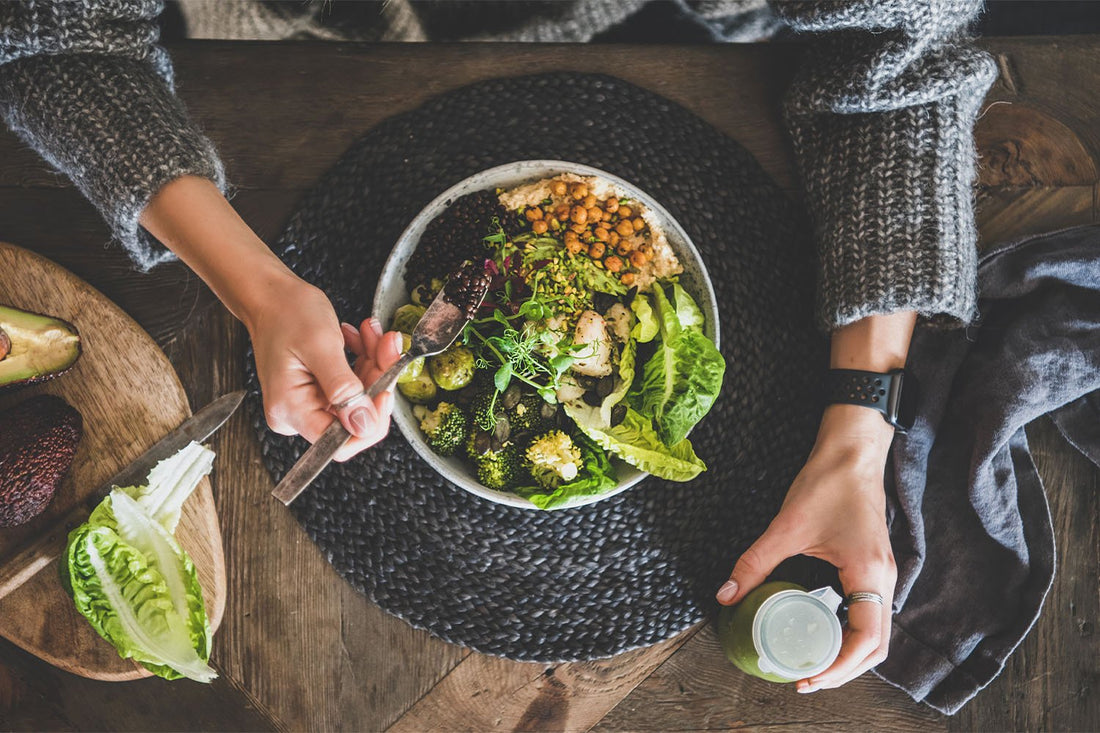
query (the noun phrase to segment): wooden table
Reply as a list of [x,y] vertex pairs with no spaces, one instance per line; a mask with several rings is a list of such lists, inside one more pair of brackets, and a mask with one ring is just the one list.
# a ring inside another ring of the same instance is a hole
[[[773,726],[895,730],[1100,729],[1099,472],[1064,443],[1048,420],[1039,420],[1031,431],[1033,452],[1050,494],[1060,552],[1057,578],[1041,619],[998,679],[955,718],[940,716],[869,674],[840,690],[805,696],[746,677],[725,662],[712,629],[702,624],[656,647],[597,662],[554,665],[516,663],[468,652],[408,627],[361,597],[339,578],[286,510],[270,499],[271,480],[260,464],[258,444],[240,415],[216,436],[215,486],[229,573],[230,600],[212,657],[222,676],[210,686],[149,680],[119,685],[93,682],[57,671],[8,644],[0,642],[0,728],[52,729],[581,730],[697,730]],[[779,123],[778,101],[799,50],[785,45],[738,47],[389,46],[189,43],[173,49],[180,91],[194,115],[220,148],[238,190],[233,203],[263,238],[274,238],[295,201],[363,130],[446,89],[500,74],[574,68],[615,74],[686,105],[749,148],[780,184],[797,196],[791,157]],[[1100,158],[1100,37],[985,41],[1003,70],[976,133],[983,157],[979,211],[983,242],[1100,220],[1097,162]],[[146,276],[135,274],[121,251],[105,247],[106,231],[94,210],[68,184],[9,134],[0,132],[0,238],[39,251],[70,268],[114,299],[157,338],[177,368],[195,407],[241,385],[247,335],[186,268],[172,264]]]

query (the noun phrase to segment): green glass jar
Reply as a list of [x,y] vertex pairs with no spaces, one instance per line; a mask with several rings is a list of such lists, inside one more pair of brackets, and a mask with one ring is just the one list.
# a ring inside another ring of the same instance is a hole
[[727,658],[737,667],[748,674],[772,682],[787,683],[815,675],[828,668],[839,654],[842,635],[840,623],[836,613],[842,598],[829,586],[809,592],[797,584],[774,580],[752,590],[737,606],[723,607],[718,616],[718,634]]

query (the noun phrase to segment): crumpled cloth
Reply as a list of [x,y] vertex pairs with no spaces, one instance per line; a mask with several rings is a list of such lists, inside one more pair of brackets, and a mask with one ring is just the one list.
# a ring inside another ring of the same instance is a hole
[[887,471],[888,522],[899,575],[890,655],[876,670],[881,677],[943,713],[953,714],[1000,673],[1006,660],[1036,621],[1054,576],[1055,545],[1050,513],[1042,482],[1031,457],[1024,425],[1048,413],[1071,445],[1100,466],[1100,246],[1100,226],[1085,226],[1033,237],[994,248],[979,263],[979,320],[970,329],[951,331],[920,328],[914,336],[908,367],[921,383],[917,423],[908,435],[896,439]]

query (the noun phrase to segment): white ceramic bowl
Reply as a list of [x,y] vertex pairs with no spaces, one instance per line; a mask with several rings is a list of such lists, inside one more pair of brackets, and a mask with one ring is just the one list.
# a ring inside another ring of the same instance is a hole
[[[459,197],[482,190],[511,187],[563,173],[600,177],[613,183],[629,196],[640,201],[656,215],[684,269],[679,281],[695,299],[706,316],[706,334],[719,345],[719,324],[714,292],[704,264],[697,250],[684,230],[658,202],[629,182],[595,168],[570,162],[550,160],[530,160],[513,162],[482,171],[456,184],[439,195],[416,216],[401,235],[383,269],[374,299],[373,312],[383,324],[389,324],[397,308],[409,302],[409,292],[404,275],[406,263],[418,245],[426,226]],[[538,509],[530,501],[517,495],[493,490],[480,484],[473,469],[460,457],[444,458],[433,452],[424,439],[410,402],[398,395],[395,404],[393,418],[399,429],[419,455],[447,480],[480,497],[496,503],[527,509]],[[584,497],[567,506],[579,506],[603,500],[628,489],[643,479],[647,474],[614,458],[620,484],[613,490],[597,496]]]

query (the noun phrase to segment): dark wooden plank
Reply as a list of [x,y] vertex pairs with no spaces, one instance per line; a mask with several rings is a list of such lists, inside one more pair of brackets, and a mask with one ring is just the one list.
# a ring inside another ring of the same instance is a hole
[[697,627],[652,647],[624,653],[610,659],[552,665],[519,662],[473,653],[435,686],[389,729],[387,733],[424,733],[428,731],[479,731],[502,730],[529,731],[581,731],[592,727],[666,659],[694,635]]
[[[792,165],[779,117],[778,100],[795,60],[789,47],[690,47],[616,46],[611,53],[606,48],[569,45],[481,44],[410,44],[368,45],[324,43],[254,43],[244,48],[239,44],[190,42],[171,49],[177,68],[177,89],[196,119],[219,147],[235,185],[242,188],[297,189],[310,186],[357,137],[384,118],[418,106],[429,97],[473,81],[514,74],[577,69],[616,75],[682,103],[719,128],[737,137],[775,178],[790,185]],[[0,132],[0,186],[53,186],[66,184],[7,133]]]
[[5,641],[0,640],[0,730],[74,730],[148,731],[165,729],[203,731],[264,731],[285,729],[262,704],[228,676],[218,663],[213,664],[222,676],[209,685],[183,681],[169,682],[154,678],[125,683],[115,683],[90,680],[55,669]]

